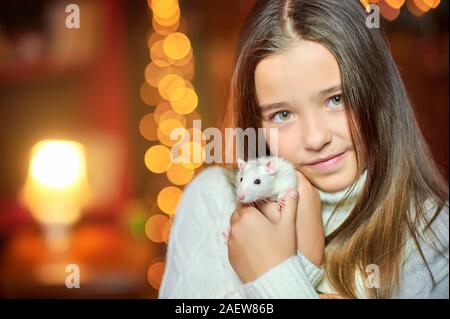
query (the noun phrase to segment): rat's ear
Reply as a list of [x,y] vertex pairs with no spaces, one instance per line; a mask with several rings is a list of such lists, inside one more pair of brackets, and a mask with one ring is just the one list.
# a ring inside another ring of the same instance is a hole
[[241,160],[239,157],[237,161],[239,169],[241,169],[241,170],[245,168],[246,164],[246,162],[242,160]]
[[274,174],[277,172],[278,168],[278,162],[276,159],[270,158],[268,160],[267,158],[264,168],[266,173],[270,174]]

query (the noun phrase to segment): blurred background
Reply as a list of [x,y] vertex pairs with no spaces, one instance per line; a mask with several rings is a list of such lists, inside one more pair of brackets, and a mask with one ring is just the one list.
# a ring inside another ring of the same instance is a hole
[[[156,298],[164,268],[166,246],[176,206],[186,184],[205,166],[187,157],[179,164],[171,164],[169,150],[174,143],[169,137],[172,128],[183,128],[190,138],[183,143],[183,148],[201,151],[204,145],[192,140],[192,135],[202,133],[193,127],[193,120],[201,119],[203,128],[219,125],[226,104],[233,58],[240,28],[254,1],[250,0],[209,1],[205,0],[78,0],[74,1],[40,0],[2,0],[0,8],[0,297],[12,298],[21,297],[41,298],[54,297],[113,297]],[[444,175],[448,177],[448,0],[366,0],[379,5],[388,39],[416,111],[421,126]],[[79,6],[80,28],[67,28],[76,25],[76,10],[65,10],[70,2]],[[80,289],[68,289],[67,285],[76,287],[79,273]],[[66,268],[73,263],[79,268]]]

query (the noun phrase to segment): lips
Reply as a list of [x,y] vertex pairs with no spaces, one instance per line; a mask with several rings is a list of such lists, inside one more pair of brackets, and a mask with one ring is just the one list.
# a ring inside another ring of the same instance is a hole
[[345,151],[328,157],[322,158],[320,158],[312,162],[308,163],[308,165],[315,165],[317,164],[326,162],[341,155],[345,153]]

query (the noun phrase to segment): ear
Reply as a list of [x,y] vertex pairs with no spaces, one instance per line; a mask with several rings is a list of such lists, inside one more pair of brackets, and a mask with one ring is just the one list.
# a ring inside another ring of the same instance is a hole
[[266,173],[269,174],[275,174],[277,172],[278,168],[277,161],[271,158],[266,161],[264,168]]
[[242,160],[239,158],[238,157],[238,161],[237,161],[239,169],[241,170],[245,168],[246,164],[246,162]]

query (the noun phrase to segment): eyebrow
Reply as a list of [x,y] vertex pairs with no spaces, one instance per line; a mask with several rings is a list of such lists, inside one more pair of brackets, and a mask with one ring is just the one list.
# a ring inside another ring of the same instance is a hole
[[342,86],[339,84],[338,84],[323,90],[319,92],[320,97],[321,96],[324,96],[335,92],[340,91],[342,90]]
[[266,105],[261,105],[262,112],[264,112],[271,111],[269,110],[285,107],[289,104],[286,102],[276,102],[278,103],[274,103]]
[[[289,104],[288,102],[282,101],[283,102],[278,102],[260,106],[262,112],[266,112],[271,110],[288,106]],[[338,91],[342,91],[342,85],[338,84],[320,91],[318,94],[318,96],[322,97]]]

